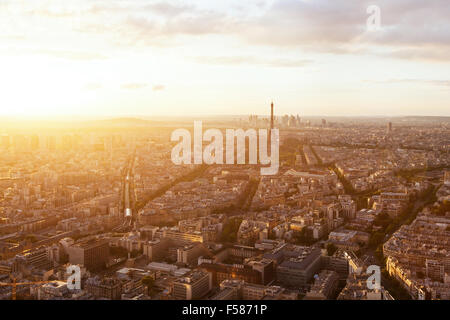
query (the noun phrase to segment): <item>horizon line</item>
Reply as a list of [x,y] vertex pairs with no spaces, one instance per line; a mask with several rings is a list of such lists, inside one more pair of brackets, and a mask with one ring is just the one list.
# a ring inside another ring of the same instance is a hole
[[[29,120],[31,121],[36,120],[53,121],[67,119],[65,120],[78,121],[101,120],[105,121],[110,120],[148,120],[165,118],[170,119],[190,119],[198,117],[203,117],[214,118],[225,117],[229,118],[236,117],[243,117],[256,116],[264,118],[266,117],[270,118],[270,114],[255,114],[250,113],[246,114],[206,114],[184,115],[105,115],[86,115],[74,114],[45,116],[33,115],[0,115],[0,121],[11,120]],[[392,115],[343,115],[305,115],[290,113],[286,113],[282,114],[275,114],[274,117],[281,117],[287,115],[297,115],[301,118],[379,118],[450,118],[450,115],[422,115],[414,114]]]

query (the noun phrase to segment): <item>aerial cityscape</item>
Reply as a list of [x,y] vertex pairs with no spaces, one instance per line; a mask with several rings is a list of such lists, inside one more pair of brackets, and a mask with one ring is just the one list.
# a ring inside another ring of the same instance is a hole
[[[0,99],[0,300],[127,300],[164,301],[383,300],[450,300],[450,109],[448,40],[450,24],[447,2],[400,1],[411,6],[410,11],[392,1],[361,1],[325,0],[201,1],[66,1],[5,1],[0,4],[0,59],[2,92]],[[437,27],[416,24],[420,16],[432,12]],[[196,309],[190,305],[182,314],[210,314],[225,310]],[[269,307],[255,304],[247,313],[261,314]],[[242,315],[236,306],[225,311]],[[395,22],[395,13],[404,17]]]
[[[203,124],[220,128],[263,128],[272,124],[280,130],[279,171],[273,175],[260,175],[260,165],[242,164],[174,165],[169,156],[174,143],[170,141],[171,128],[166,120],[162,127],[155,122],[129,118],[92,123],[73,123],[74,127],[56,128],[50,131],[9,132],[1,135],[0,288],[0,299],[212,299],[450,299],[450,201],[450,118],[409,117],[386,119],[365,119],[327,120],[288,115],[270,118],[252,115],[228,120],[209,120]],[[371,290],[367,288],[367,267],[377,264],[381,269],[381,287]],[[81,287],[71,290],[68,286],[69,266],[79,266]]]

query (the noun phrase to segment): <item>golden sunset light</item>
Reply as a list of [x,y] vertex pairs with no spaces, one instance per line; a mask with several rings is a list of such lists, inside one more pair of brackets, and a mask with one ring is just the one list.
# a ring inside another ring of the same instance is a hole
[[395,317],[389,308],[398,308],[403,319],[420,311],[449,314],[445,303],[450,301],[450,12],[449,0],[0,0],[0,317],[90,317],[141,317],[171,319],[259,319],[308,318],[328,311],[360,320],[368,315]]

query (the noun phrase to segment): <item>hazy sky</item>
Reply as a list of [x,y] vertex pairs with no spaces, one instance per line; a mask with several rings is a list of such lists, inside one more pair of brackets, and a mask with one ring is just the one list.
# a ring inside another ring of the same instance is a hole
[[[121,0],[0,0],[0,115],[123,115],[268,114],[271,98],[275,101],[275,114],[326,115],[450,115],[450,7],[447,0],[189,0],[182,1]],[[366,25],[369,15],[366,10],[369,5],[378,5],[381,10],[381,31],[368,31]]]

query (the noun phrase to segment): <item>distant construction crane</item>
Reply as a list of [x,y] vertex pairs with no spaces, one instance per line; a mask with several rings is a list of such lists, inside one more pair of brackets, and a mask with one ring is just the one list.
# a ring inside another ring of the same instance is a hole
[[57,282],[56,280],[51,281],[47,281],[27,282],[18,282],[17,283],[16,278],[14,278],[12,283],[6,283],[0,282],[0,287],[3,287],[10,286],[12,290],[11,299],[12,300],[16,300],[16,294],[17,286],[32,285],[40,284],[44,284],[48,283]]

